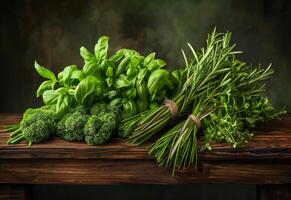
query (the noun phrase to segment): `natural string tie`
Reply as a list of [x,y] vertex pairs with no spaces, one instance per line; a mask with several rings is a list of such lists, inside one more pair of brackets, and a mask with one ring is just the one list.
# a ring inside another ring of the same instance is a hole
[[172,118],[175,118],[178,112],[179,111],[177,106],[176,104],[173,100],[167,99],[164,101],[164,105],[169,108],[170,111],[172,115]]

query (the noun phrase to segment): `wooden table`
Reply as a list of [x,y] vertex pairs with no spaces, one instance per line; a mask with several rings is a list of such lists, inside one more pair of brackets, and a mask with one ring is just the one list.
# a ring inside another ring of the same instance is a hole
[[90,146],[83,143],[71,143],[58,138],[54,138],[44,143],[29,147],[24,143],[16,145],[7,145],[8,134],[3,131],[3,125],[15,123],[20,120],[20,115],[12,114],[0,114],[0,199],[25,199],[29,193],[29,185],[34,184],[121,184],[125,183],[136,184],[142,183],[151,184],[182,184],[194,182],[221,183],[229,182],[240,183],[257,184],[258,199],[291,199],[291,117],[287,116],[280,120],[274,120],[258,128],[256,138],[243,147],[235,150],[225,144],[213,144],[213,152],[204,152],[199,154],[199,164],[197,170],[191,168],[178,172],[175,176],[171,176],[171,169],[159,167],[153,157],[147,154],[147,147],[137,147],[126,143],[120,139],[114,139],[106,145]]

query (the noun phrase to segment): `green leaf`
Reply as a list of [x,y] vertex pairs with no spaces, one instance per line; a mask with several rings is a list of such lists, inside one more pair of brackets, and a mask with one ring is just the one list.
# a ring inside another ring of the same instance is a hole
[[82,81],[85,77],[85,75],[83,71],[81,70],[76,70],[72,72],[71,79],[76,79],[80,81]]
[[97,63],[100,63],[105,60],[107,56],[108,46],[109,37],[105,36],[101,36],[103,37],[100,37],[96,45],[95,44],[94,52],[96,57]]
[[68,89],[64,87],[61,87],[56,90],[56,95],[59,95],[57,96],[62,95],[68,92]]
[[80,104],[84,104],[87,97],[91,94],[98,91],[102,91],[102,83],[100,80],[93,76],[88,76],[79,83],[76,89],[75,96],[76,101]]
[[114,79],[111,77],[107,77],[105,80],[107,84],[108,87],[110,88],[114,83]]
[[127,102],[123,104],[123,108],[127,117],[129,117],[135,115],[137,113],[137,109],[136,104],[133,100],[128,100]]
[[157,60],[153,60],[146,66],[149,71],[153,71],[157,69],[159,69],[165,66],[166,65],[166,61],[165,63],[164,61],[160,59],[155,59]]
[[84,47],[81,47],[80,50],[80,54],[82,58],[86,61],[95,61],[96,63],[96,59],[94,54],[93,54],[88,50]]
[[147,74],[148,70],[146,68],[142,68],[144,69],[139,70],[139,72],[137,76],[137,86],[141,84],[142,80],[143,81]]
[[144,60],[144,66],[146,66],[151,62],[153,61],[155,57],[155,53],[153,52],[154,53],[150,53]]
[[124,94],[124,97],[128,99],[134,99],[136,96],[137,92],[135,88],[131,88],[131,89],[126,90]]
[[53,104],[57,101],[58,96],[56,92],[56,90],[47,90],[43,92],[43,96],[42,94],[44,104],[48,105]]
[[132,56],[131,61],[130,62],[132,67],[137,67],[141,61],[141,60],[140,56]]
[[122,49],[118,51],[109,59],[109,60],[114,63],[116,64],[118,62],[123,58],[124,58],[124,53]]
[[128,66],[130,62],[130,57],[125,57],[119,64],[117,67],[116,71],[115,72],[115,77],[117,77],[125,71]]
[[78,69],[76,65],[73,65],[65,67],[63,71],[58,74],[59,81],[63,83],[65,85],[69,85],[70,83],[71,76],[73,72],[74,71]]
[[138,83],[136,87],[137,93],[137,94],[139,97],[139,98],[143,100],[147,100],[148,96],[148,90],[147,85],[145,81],[142,81],[142,83],[141,81],[139,85]]
[[169,72],[167,70],[163,69],[158,69],[154,71],[153,71],[150,76],[148,80],[147,86],[148,86],[149,93],[150,95],[154,95],[158,93],[162,88],[169,84]]
[[56,78],[53,72],[46,68],[40,65],[35,61],[35,68],[39,75],[43,77],[48,79],[55,80]]
[[53,83],[55,81],[51,80],[46,80],[48,81],[45,81],[38,87],[37,92],[37,97],[41,96],[45,90],[52,89]]
[[122,106],[122,98],[117,98],[113,100],[108,104],[112,107],[115,106],[119,107]]
[[149,103],[148,102],[145,98],[145,100],[137,99],[136,102],[137,109],[139,113],[144,112],[142,111],[148,110]]
[[105,94],[103,95],[105,96],[109,99],[113,99],[113,97],[114,97],[118,94],[116,90],[111,90],[109,91]]
[[63,95],[60,95],[58,98],[56,106],[56,113],[60,114],[65,112],[68,108],[70,104],[71,98],[72,97],[66,94]]
[[124,76],[121,75],[115,82],[115,88],[120,88],[127,87],[131,85],[131,82],[126,78],[128,77]]
[[132,77],[136,75],[137,73],[138,75],[139,69],[138,67],[133,67],[135,66],[130,65],[127,70],[126,74],[128,77]]
[[83,69],[83,71],[87,76],[90,75],[100,74],[100,65],[98,64],[94,61],[87,61],[84,66]]
[[109,77],[113,77],[113,67],[107,67],[106,72],[106,76]]

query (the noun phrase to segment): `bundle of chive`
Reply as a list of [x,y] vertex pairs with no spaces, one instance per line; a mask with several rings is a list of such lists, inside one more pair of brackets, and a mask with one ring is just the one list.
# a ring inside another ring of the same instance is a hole
[[[155,156],[160,165],[173,167],[173,171],[183,168],[189,165],[197,163],[197,153],[198,149],[197,140],[197,134],[201,134],[203,142],[201,150],[211,150],[211,141],[221,142],[226,141],[235,148],[244,143],[254,135],[250,130],[257,124],[263,121],[277,117],[286,111],[276,112],[268,99],[264,94],[265,85],[261,82],[269,77],[273,72],[270,66],[265,69],[258,67],[253,67],[239,60],[235,55],[242,52],[234,51],[235,45],[230,45],[231,33],[217,33],[215,29],[208,37],[206,43],[206,47],[197,51],[188,43],[192,55],[188,57],[182,49],[182,52],[186,66],[183,71],[178,92],[164,105],[156,109],[150,110],[122,121],[120,126],[123,130],[125,135],[130,143],[139,145],[150,141],[154,135],[159,137],[151,144],[149,152]],[[174,116],[179,123],[162,135],[160,131],[165,129],[166,125],[173,119]]]

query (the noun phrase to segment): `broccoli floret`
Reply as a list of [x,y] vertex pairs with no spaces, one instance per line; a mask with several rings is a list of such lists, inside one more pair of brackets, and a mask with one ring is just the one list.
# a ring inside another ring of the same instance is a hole
[[7,142],[10,144],[14,144],[18,143],[23,140],[24,140],[28,141],[30,145],[33,143],[38,143],[46,139],[55,132],[56,126],[56,121],[57,117],[55,113],[54,112],[50,110],[46,110],[41,108],[33,109],[29,108],[31,109],[27,109],[23,116],[23,118],[20,123],[20,127],[16,131],[12,132],[11,136],[12,138]]
[[119,122],[121,117],[121,113],[119,108],[115,106],[110,106],[104,103],[95,103],[90,110],[90,114],[93,115],[97,115],[97,116],[101,115],[105,113],[112,113],[116,116],[116,120],[117,124]]
[[82,105],[78,105],[80,106],[76,106],[75,108],[71,108],[69,111],[69,113],[79,112],[79,113],[83,114],[87,114],[87,112],[88,112],[86,107]]
[[93,115],[89,117],[87,122],[86,122],[84,130],[84,134],[87,136],[94,136],[98,131],[102,124],[102,121],[99,119],[101,118],[96,115]]
[[48,126],[45,121],[41,120],[37,120],[29,126],[23,129],[22,132],[23,135],[26,140],[30,143],[40,143],[40,142],[45,140],[49,138],[51,134],[50,130]]
[[115,118],[116,124],[120,124],[119,123],[121,120],[121,112],[119,108],[115,106],[112,107],[108,106],[109,112],[114,114]]
[[116,126],[116,118],[114,114],[112,113],[104,113],[104,114],[97,116],[92,116],[88,121],[84,132],[85,136],[85,140],[88,144],[92,145],[101,144],[105,143],[110,137],[112,133]]
[[104,103],[95,103],[90,110],[90,113],[93,115],[99,115],[105,113],[109,112],[108,111],[107,105]]
[[49,132],[54,132],[56,127],[56,121],[57,117],[55,113],[53,111],[49,110],[45,110],[40,108],[34,109],[30,108],[24,113],[23,118],[20,123],[20,128],[23,129],[28,127],[32,124],[40,120],[44,121],[46,123],[47,127],[49,130]]
[[61,137],[66,140],[71,141],[82,141],[84,138],[84,133],[83,135],[84,127],[88,117],[87,114],[82,113],[78,110],[72,113],[69,113],[62,118],[57,125],[57,135]]

